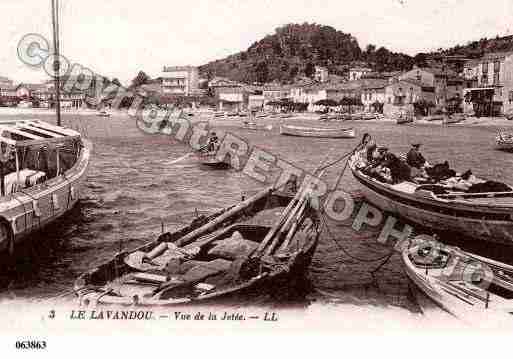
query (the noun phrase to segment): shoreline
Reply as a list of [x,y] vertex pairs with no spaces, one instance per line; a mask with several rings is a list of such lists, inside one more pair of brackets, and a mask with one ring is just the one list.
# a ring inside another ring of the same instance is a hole
[[[263,125],[278,125],[283,123],[299,121],[306,121],[314,123],[318,123],[321,127],[352,123],[384,123],[389,124],[397,121],[389,118],[363,120],[329,121],[318,121],[319,114],[306,112],[304,113],[299,113],[287,118],[271,117],[258,118],[251,120]],[[414,122],[401,125],[402,126],[428,125],[458,127],[490,127],[513,128],[513,121],[507,119],[503,117],[467,117],[466,119],[458,123],[444,125],[441,120],[429,121],[422,119],[415,119]],[[249,117],[242,118],[238,117],[217,117],[201,115],[188,117],[192,123],[204,121],[216,126],[225,126],[242,125],[244,121],[250,121]],[[0,115],[7,116],[15,116],[19,115],[28,116],[51,116],[55,115],[54,109],[32,108],[18,108],[0,107]],[[73,109],[71,110],[62,110],[61,114],[64,116],[96,116],[99,111],[92,109]],[[112,117],[127,117],[127,110],[108,110]]]

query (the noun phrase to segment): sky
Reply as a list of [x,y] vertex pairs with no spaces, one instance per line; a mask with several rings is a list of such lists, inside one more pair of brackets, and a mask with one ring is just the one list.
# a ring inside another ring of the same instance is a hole
[[[182,65],[199,65],[247,49],[252,43],[273,32],[275,28],[288,23],[314,23],[331,26],[356,37],[362,49],[369,43],[386,47],[392,51],[413,54],[453,46],[482,38],[513,34],[513,0],[269,0],[149,0],[141,1],[119,0],[60,0],[61,53],[73,63],[78,63],[108,77],[116,77],[127,85],[141,69],[154,78],[159,76],[163,66]],[[51,0],[1,0],[0,20],[3,25],[0,38],[4,51],[0,51],[0,76],[6,76],[17,82],[38,82],[48,79],[44,71],[27,67],[17,57],[17,44],[26,33],[38,33],[51,40]]]

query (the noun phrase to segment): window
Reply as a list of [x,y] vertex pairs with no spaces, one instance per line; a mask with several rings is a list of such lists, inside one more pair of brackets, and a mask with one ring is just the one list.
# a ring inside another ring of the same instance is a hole
[[487,74],[488,72],[488,62],[484,62],[483,64],[482,62],[482,72],[483,74]]
[[494,64],[494,73],[499,73],[500,71],[500,61],[495,61]]

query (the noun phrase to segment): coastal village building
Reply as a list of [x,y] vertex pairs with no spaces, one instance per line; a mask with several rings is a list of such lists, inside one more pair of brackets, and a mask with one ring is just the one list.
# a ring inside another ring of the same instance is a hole
[[199,87],[199,72],[197,67],[189,66],[164,66],[161,78],[162,80],[162,94],[181,95],[188,96],[196,94]]
[[372,69],[371,69],[367,67],[351,67],[349,71],[349,80],[352,81],[359,80],[366,75],[372,72]]
[[262,90],[262,94],[264,98],[264,104],[271,102],[273,102],[285,100],[289,100],[291,97],[291,86],[283,85],[276,85],[274,86],[264,86]]
[[499,52],[495,53],[490,53],[477,60],[469,61],[464,67],[464,78],[474,86],[464,89],[464,106],[465,112],[473,112],[478,115],[483,116],[495,116],[513,111],[513,52]]
[[450,102],[457,98],[462,98],[462,95],[464,84],[463,78],[458,76],[454,71],[446,68],[419,68],[417,67],[398,76],[399,80],[412,80],[421,83],[424,92],[434,91],[433,103],[438,110],[446,109]]
[[389,82],[385,79],[366,79],[363,84],[361,92],[361,101],[364,107],[364,111],[371,112],[382,112],[384,104],[386,100],[385,89]]
[[314,79],[319,82],[327,82],[329,79],[329,72],[327,68],[325,67],[319,66],[315,66],[315,68]]
[[418,101],[423,100],[429,102],[434,102],[435,93],[431,89],[421,82],[419,81],[408,79],[393,81],[385,87],[385,103],[383,109],[385,116],[393,118],[400,115],[409,114],[413,115],[415,112],[414,104]]

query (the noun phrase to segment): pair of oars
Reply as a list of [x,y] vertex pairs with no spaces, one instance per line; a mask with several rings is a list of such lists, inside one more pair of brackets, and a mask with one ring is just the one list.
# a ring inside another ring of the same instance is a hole
[[[267,234],[267,235],[253,254],[252,257],[258,257],[262,255],[272,255],[280,242],[281,239],[286,232],[286,236],[281,248],[286,248],[286,247],[296,232],[299,225],[303,218],[303,215],[306,209],[311,192],[311,187],[309,186],[300,189],[282,213],[280,218]],[[318,178],[320,178],[324,171],[322,171]]]

